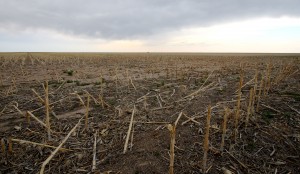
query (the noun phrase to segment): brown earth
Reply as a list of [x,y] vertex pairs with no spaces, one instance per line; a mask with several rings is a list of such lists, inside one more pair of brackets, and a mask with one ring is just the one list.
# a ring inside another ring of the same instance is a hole
[[[174,167],[175,173],[202,173],[203,144],[208,104],[213,107],[209,139],[208,166],[208,173],[223,173],[225,168],[235,173],[300,173],[300,54],[228,54],[136,53],[0,53],[0,137],[3,145],[0,157],[0,173],[38,173],[43,163],[54,149],[28,144],[13,142],[13,152],[8,152],[9,138],[24,140],[50,145],[57,147],[66,135],[85,114],[86,110],[76,93],[87,103],[87,91],[91,97],[89,112],[88,129],[84,130],[84,120],[62,147],[72,151],[59,151],[46,167],[45,173],[168,173],[170,154],[170,136],[167,123],[173,124],[181,112],[183,113],[176,130],[175,162]],[[245,126],[250,89],[255,86],[254,78],[256,69],[258,73],[257,94],[259,90],[261,77],[267,77],[268,64],[270,68],[270,88],[266,95],[262,93],[258,111],[251,115],[248,127]],[[45,108],[31,89],[34,89],[44,100],[44,90],[42,85],[45,81],[49,81],[49,98],[52,112],[50,120],[52,132],[51,140],[48,140],[46,128],[31,118],[30,122],[16,110],[15,106],[22,112],[30,111],[41,120],[45,120]],[[244,81],[242,90],[241,113],[238,126],[238,138],[234,142],[234,118],[236,105],[238,84],[240,78],[241,66],[243,67]],[[224,151],[220,152],[221,137],[224,107],[229,107],[231,111],[227,126]],[[134,105],[136,106],[132,136],[129,141],[128,151],[123,155],[123,150],[127,132]],[[96,170],[92,172],[94,134],[97,138],[96,151]],[[101,107],[101,93],[106,104]]]

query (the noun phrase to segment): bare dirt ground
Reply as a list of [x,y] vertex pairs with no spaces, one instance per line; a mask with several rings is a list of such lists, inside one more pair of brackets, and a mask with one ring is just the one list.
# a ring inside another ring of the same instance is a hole
[[[300,172],[300,54],[217,54],[131,53],[0,53],[0,136],[1,140],[0,173],[38,173],[44,162],[78,122],[82,118],[81,122],[62,147],[67,150],[57,152],[44,169],[46,173],[168,173],[170,156],[170,133],[166,126],[175,122],[181,112],[182,114],[176,128],[176,135],[174,173],[181,173],[244,173],[290,173],[296,174]],[[51,139],[48,139],[47,130],[42,124],[25,114],[28,110],[41,121],[45,122],[45,104],[40,101],[45,99],[45,91],[43,85],[47,80],[49,85]],[[208,105],[212,106],[209,139],[209,146],[207,168],[203,171],[203,146]],[[225,107],[230,109],[225,138],[224,151],[220,150],[222,134],[222,127]],[[237,127],[235,127],[239,82],[242,73],[243,79],[240,112]],[[246,127],[250,89],[256,87],[253,108]],[[129,139],[128,149],[125,155],[123,152],[131,117],[135,105],[133,125]],[[88,97],[90,100],[88,110],[88,128],[85,128],[85,117]],[[20,140],[31,141],[24,144]],[[43,145],[32,145],[37,142]],[[257,72],[257,81],[254,79]],[[236,138],[233,136],[236,129]]]

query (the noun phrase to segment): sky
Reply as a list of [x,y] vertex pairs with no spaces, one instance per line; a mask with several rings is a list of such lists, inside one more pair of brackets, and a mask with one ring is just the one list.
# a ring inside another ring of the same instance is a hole
[[300,53],[300,0],[294,0],[50,0],[0,0],[0,52],[249,52]]

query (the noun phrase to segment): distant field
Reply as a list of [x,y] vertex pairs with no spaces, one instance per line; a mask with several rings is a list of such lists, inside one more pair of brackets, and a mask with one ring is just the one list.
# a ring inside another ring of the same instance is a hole
[[[0,134],[2,151],[0,157],[0,173],[36,173],[40,171],[43,163],[59,145],[76,124],[77,126],[62,146],[63,151],[58,151],[49,162],[45,163],[45,173],[155,173],[166,173],[173,168],[175,173],[224,173],[230,171],[234,173],[300,173],[300,54],[234,53],[44,53],[36,52],[34,53],[0,53]],[[168,130],[168,124],[174,125],[178,118],[178,123],[175,130]],[[171,137],[175,138],[175,145],[170,143]],[[207,163],[204,157],[207,152]],[[171,164],[174,154],[174,165]],[[210,117],[207,112],[211,109]],[[211,117],[209,124],[206,120]]]
[[44,56],[48,55],[57,56],[93,56],[114,55],[163,55],[174,55],[191,56],[189,55],[198,56],[234,56],[236,57],[241,56],[245,57],[258,56],[286,56],[291,57],[296,56],[300,57],[300,53],[227,53],[229,52],[224,53],[198,52],[30,52],[32,53],[24,52],[0,52],[1,57],[2,56],[24,56],[28,54],[39,55]]

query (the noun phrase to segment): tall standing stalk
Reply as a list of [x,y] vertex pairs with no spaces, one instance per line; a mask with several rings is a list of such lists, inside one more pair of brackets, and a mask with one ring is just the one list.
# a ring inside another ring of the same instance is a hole
[[50,125],[49,107],[49,96],[48,96],[49,94],[48,81],[46,81],[45,86],[45,102],[46,116],[46,120],[45,122],[47,123],[45,123],[47,127],[48,140],[52,139],[51,138]]
[[241,69],[240,75],[240,79],[238,91],[238,96],[236,110],[235,117],[235,121],[234,125],[235,125],[234,137],[234,141],[236,142],[238,131],[238,125],[240,117],[240,113],[241,97],[241,91],[243,84],[243,69]]
[[12,139],[13,138],[9,137],[8,142],[8,152],[11,153],[13,152],[13,148]]
[[270,63],[269,62],[268,69],[267,84],[266,83],[267,87],[267,92],[266,93],[268,94],[271,87],[271,76],[272,64]]
[[222,133],[221,147],[220,149],[222,153],[224,149],[225,136],[226,136],[227,121],[228,116],[229,112],[229,110],[227,106],[225,109],[224,119],[223,117]]
[[203,160],[203,173],[206,173],[207,167],[207,155],[209,148],[209,133],[210,127],[211,111],[211,105],[208,106],[208,111],[206,123],[206,129],[204,139],[203,147],[204,151]]
[[103,77],[101,73],[100,80],[100,92],[99,97],[101,104],[102,108],[104,109],[104,105],[103,92]]
[[262,76],[261,78],[259,92],[257,98],[256,112],[260,111],[259,110],[259,106],[261,98],[261,96],[264,84],[264,77]]
[[85,128],[87,131],[88,125],[88,120],[89,110],[90,96],[91,95],[87,94],[87,102],[86,107],[85,120]]
[[126,79],[127,83],[128,91],[130,91],[130,79],[128,69],[126,69]]
[[6,153],[6,144],[4,138],[2,138],[1,141],[1,149],[3,156],[3,158]]
[[183,113],[181,112],[177,118],[174,124],[175,125],[168,124],[168,129],[170,132],[170,159],[169,170],[169,174],[174,174],[174,169],[175,153],[175,146],[176,140],[175,142],[176,134],[176,128],[177,124]]
[[253,88],[251,88],[249,95],[249,101],[247,111],[247,113],[245,125],[247,127],[249,121],[249,117],[251,114],[252,108],[252,106],[253,96],[254,98],[253,93]]
[[255,78],[255,82],[253,90],[253,95],[252,102],[251,113],[254,114],[255,113],[255,109],[254,109],[257,96],[256,97],[257,90],[258,76],[258,70],[256,69],[255,75],[254,80]]
[[145,110],[149,109],[148,108],[147,97],[145,94],[144,99],[143,105]]
[[271,85],[270,79],[271,67],[271,63],[269,63],[268,65],[267,63],[266,72],[264,86],[264,91],[263,89],[264,94],[264,98],[268,93]]
[[174,151],[175,143],[176,129],[174,125],[173,127],[170,123],[168,126],[168,128],[170,132],[170,158],[169,170],[169,174],[173,174],[174,172],[174,163],[175,155]]
[[118,95],[118,76],[117,67],[115,70],[115,82],[116,92]]

